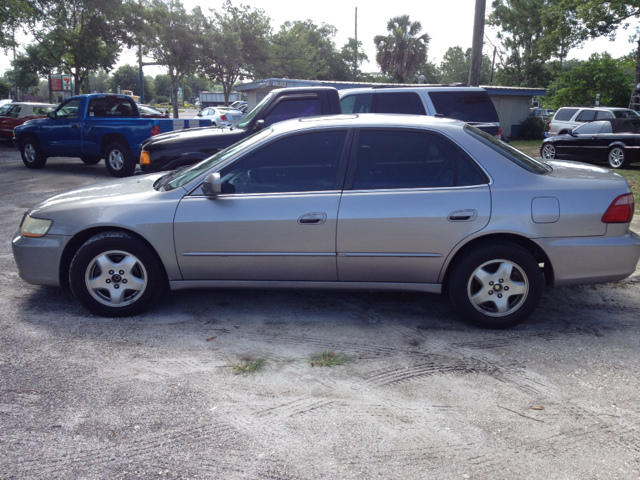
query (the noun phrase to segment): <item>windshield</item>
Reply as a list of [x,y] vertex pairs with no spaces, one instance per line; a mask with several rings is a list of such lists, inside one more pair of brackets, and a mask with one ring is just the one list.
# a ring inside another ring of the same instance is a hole
[[160,184],[167,191],[184,186],[188,183],[216,165],[221,163],[233,156],[238,152],[251,147],[259,143],[273,131],[269,127],[254,134],[218,152],[211,157],[186,169],[177,170],[167,176]]
[[261,110],[263,106],[274,94],[273,92],[270,92],[259,104],[240,121],[236,124],[240,128],[245,128]]
[[467,124],[464,128],[469,134],[475,137],[483,143],[491,148],[522,168],[530,172],[538,174],[546,174],[551,172],[552,168],[546,164],[533,158],[528,156],[520,151],[491,135],[471,125]]

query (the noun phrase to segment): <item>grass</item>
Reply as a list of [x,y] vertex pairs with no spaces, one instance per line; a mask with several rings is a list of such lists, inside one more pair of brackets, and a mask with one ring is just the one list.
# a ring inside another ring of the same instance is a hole
[[314,356],[308,360],[312,367],[317,365],[321,367],[328,366],[341,365],[347,362],[352,361],[352,358],[341,352],[336,353],[332,351],[326,350]]
[[[628,183],[633,193],[636,200],[636,206],[635,213],[640,215],[640,164],[636,163],[631,165],[630,165],[625,169],[616,169],[615,172],[621,175]],[[540,158],[539,153],[539,148],[542,140],[528,140],[524,141],[513,141],[509,144],[526,154],[536,158]],[[606,164],[602,162],[601,167],[608,168]]]
[[246,376],[249,373],[254,373],[261,369],[267,363],[267,359],[263,357],[255,360],[243,360],[238,363],[235,363],[228,359],[227,360],[235,374],[242,374]]

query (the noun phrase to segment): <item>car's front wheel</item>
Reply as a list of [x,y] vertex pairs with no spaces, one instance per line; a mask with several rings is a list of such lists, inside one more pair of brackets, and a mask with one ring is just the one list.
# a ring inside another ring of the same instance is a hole
[[535,258],[525,249],[510,242],[480,243],[466,251],[454,262],[449,280],[449,294],[451,300],[465,320],[484,328],[509,328],[523,321],[531,315],[539,303],[544,285],[543,275]]
[[555,147],[551,144],[546,144],[542,146],[541,151],[541,157],[544,159],[552,159],[556,158],[556,151]]
[[610,167],[616,169],[625,168],[628,163],[625,152],[624,148],[618,146],[614,146],[609,150],[607,158]]
[[42,169],[46,163],[47,159],[42,150],[36,137],[34,136],[30,136],[20,141],[20,150],[22,159],[25,166],[32,169]]
[[105,164],[110,174],[116,177],[125,177],[133,175],[136,166],[136,162],[127,146],[119,142],[114,142],[109,145],[105,151]]
[[142,312],[155,302],[166,288],[167,281],[165,272],[160,260],[144,241],[128,233],[111,231],[99,234],[86,241],[79,249],[72,260],[69,273],[70,287],[77,300],[86,308],[94,314],[107,317],[120,317],[136,315]]

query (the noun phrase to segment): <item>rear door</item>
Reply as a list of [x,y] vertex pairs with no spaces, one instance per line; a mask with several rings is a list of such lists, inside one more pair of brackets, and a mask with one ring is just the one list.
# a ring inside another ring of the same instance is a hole
[[387,129],[363,129],[358,133],[351,156],[345,190],[340,204],[337,233],[338,273],[340,281],[375,282],[403,282],[436,283],[445,259],[454,246],[467,236],[485,227],[489,221],[491,210],[491,200],[488,179],[472,159],[450,140],[427,130]]

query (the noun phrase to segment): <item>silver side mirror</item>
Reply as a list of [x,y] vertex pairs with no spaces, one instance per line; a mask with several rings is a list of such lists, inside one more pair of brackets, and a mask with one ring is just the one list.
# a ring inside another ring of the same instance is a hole
[[205,196],[216,196],[222,193],[222,185],[220,173],[212,173],[206,177],[202,185],[202,190]]

